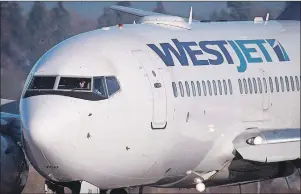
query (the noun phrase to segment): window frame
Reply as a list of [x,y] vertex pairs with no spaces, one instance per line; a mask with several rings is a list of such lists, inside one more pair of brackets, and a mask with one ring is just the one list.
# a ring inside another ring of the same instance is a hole
[[92,93],[96,93],[94,91],[94,83],[95,79],[100,79],[101,77],[104,81],[105,89],[105,93],[108,100],[110,96],[109,97],[107,85],[106,81],[105,76],[96,76],[92,78],[92,83],[93,81],[92,85],[91,90],[92,88]]
[[227,94],[228,96],[228,90],[226,81],[223,79],[224,92],[226,96]]
[[282,76],[280,76],[280,81],[281,91],[284,92],[285,92],[285,85],[284,80]]
[[212,82],[213,87],[214,95],[217,95],[217,88],[216,81],[214,79]]
[[253,88],[254,86],[253,90],[254,88],[254,93],[257,94],[258,92],[257,84],[256,80],[257,79],[253,77],[252,79],[253,83]]
[[241,79],[239,77],[238,81],[239,89],[241,94],[243,94],[243,88]]
[[222,90],[223,91],[222,87],[222,83],[221,80],[218,80],[218,82],[219,94],[222,95],[223,94]]
[[201,86],[201,85],[199,81],[197,81],[196,84],[197,84],[198,92],[199,96],[201,96],[201,91],[202,93]]
[[211,83],[210,80],[207,80],[207,83],[209,94],[211,97],[213,93],[211,92],[213,92],[212,89]]
[[295,91],[295,86],[293,76],[290,76],[291,86],[292,91]]
[[300,91],[300,82],[298,76],[295,76],[296,87],[297,91]]
[[194,81],[191,81],[192,95],[193,96],[195,97],[196,95],[196,93]]
[[181,96],[182,97],[184,97],[185,92],[184,89],[182,82],[183,81],[179,81],[178,84],[179,84],[179,88]]
[[252,82],[251,78],[246,79],[248,80],[248,85],[250,94],[253,94],[253,89]]
[[279,92],[280,90],[278,77],[276,75],[275,77],[274,80],[275,78],[275,83],[276,91]]
[[[93,92],[94,84],[94,77],[77,76],[58,76],[56,82],[58,83],[55,86],[55,90],[62,91],[69,91],[84,92]],[[68,89],[59,89],[59,84],[62,78],[68,78],[83,79],[92,79],[90,80],[91,82],[90,90],[84,90]],[[98,76],[101,77],[105,77],[103,76]]]
[[187,96],[190,97],[190,87],[188,81],[185,81],[185,85],[186,91]]
[[202,81],[202,85],[204,94],[204,96],[207,96],[207,92],[206,83],[203,79]]
[[248,94],[248,88],[247,81],[244,77],[243,79],[243,83],[245,92],[244,90],[244,94]]
[[258,90],[260,94],[264,92],[263,91],[262,82],[260,77],[257,77],[258,89]]
[[174,82],[172,82],[173,93],[175,98],[177,98],[178,97],[177,84]]
[[285,83],[287,92],[290,92],[290,87],[289,80],[288,76],[285,76]]
[[264,88],[263,86],[264,89],[264,93],[268,93],[268,86],[266,78],[263,78],[263,84]]
[[229,94],[232,95],[233,93],[233,89],[231,79],[228,79],[228,84]]
[[270,92],[273,93],[274,92],[273,81],[272,77],[269,77],[269,78]]
[[[94,101],[106,100],[110,97],[107,95],[100,95],[96,93],[93,91],[94,87],[94,79],[101,78],[104,80],[105,87],[104,90],[107,90],[107,85],[105,80],[103,77],[105,76],[94,76],[96,77],[88,76],[90,77],[84,76],[86,77],[80,76],[56,76],[56,80],[53,89],[41,90],[26,90],[22,98],[27,98],[32,96],[45,95],[54,95],[65,96],[73,98],[81,99],[85,100]],[[60,78],[87,78],[91,79],[91,90],[82,90],[62,89],[58,89],[58,83],[59,85]],[[114,76],[118,82],[120,89],[119,91],[121,91],[121,87],[119,83],[119,80]]]
[[[43,91],[52,90],[56,90],[56,83],[59,78],[60,80],[60,76],[54,75],[33,75],[30,80],[27,87],[26,91]],[[44,78],[47,77],[51,77],[55,78],[54,81],[53,86],[50,90],[50,88],[46,89],[34,89],[30,88],[32,85],[34,81],[34,80],[36,77],[40,77]]]
[[[117,77],[116,76],[103,76],[105,77],[105,81],[108,97],[109,99],[110,97],[115,95],[116,94],[121,92],[121,86],[119,81]],[[117,91],[116,91],[111,95],[109,95],[109,91],[108,87],[107,80],[108,77],[114,77],[116,80],[118,84],[119,88]]]

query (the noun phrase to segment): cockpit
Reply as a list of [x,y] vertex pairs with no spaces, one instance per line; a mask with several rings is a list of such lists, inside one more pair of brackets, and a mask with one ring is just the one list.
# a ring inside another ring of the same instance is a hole
[[107,99],[120,91],[120,86],[118,81],[115,76],[110,76],[88,77],[81,77],[59,76],[33,76],[28,86],[23,98],[40,95],[59,95],[66,96],[88,100],[96,101],[99,100],[103,100]]

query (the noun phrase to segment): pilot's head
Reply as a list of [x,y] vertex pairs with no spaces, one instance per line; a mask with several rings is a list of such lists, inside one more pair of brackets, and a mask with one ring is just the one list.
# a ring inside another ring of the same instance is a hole
[[79,84],[80,88],[84,88],[86,82],[84,80],[80,80]]

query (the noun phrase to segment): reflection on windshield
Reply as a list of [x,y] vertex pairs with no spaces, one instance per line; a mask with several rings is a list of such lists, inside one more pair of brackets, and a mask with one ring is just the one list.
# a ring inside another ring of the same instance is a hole
[[120,86],[118,81],[117,81],[116,77],[112,76],[107,76],[109,77],[98,77],[94,78],[94,87],[93,91],[97,94],[104,97],[109,98],[107,97],[111,96],[116,93],[120,90]]
[[42,76],[44,77],[38,76],[34,76],[28,89],[34,90],[36,89],[40,90],[41,89],[53,89],[56,78],[57,77],[51,76]]
[[107,97],[106,87],[104,78],[102,77],[98,78],[94,78],[94,92],[99,95],[102,96]]
[[78,90],[91,91],[91,78],[77,78],[61,77],[60,80],[58,87],[58,89],[71,90]]
[[118,82],[116,78],[117,77],[110,76],[108,77],[106,77],[106,82],[109,96],[113,95],[115,93],[120,90],[120,87]]

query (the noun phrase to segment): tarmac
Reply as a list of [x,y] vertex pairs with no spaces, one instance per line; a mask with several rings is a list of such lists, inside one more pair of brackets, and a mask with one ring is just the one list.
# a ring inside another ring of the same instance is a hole
[[[300,183],[301,185],[300,179],[301,173],[299,171],[294,174],[288,177],[284,178],[280,178],[254,183],[246,184],[238,186],[226,186],[210,187],[206,189],[204,193],[268,193],[272,194],[277,193],[300,193]],[[31,165],[29,171],[29,176],[25,187],[22,193],[23,194],[41,193],[45,193],[44,186],[44,178],[39,175]],[[145,187],[142,193],[175,193],[173,194],[180,193],[199,193],[194,189],[173,189],[169,188],[167,189],[159,188]],[[134,189],[129,193],[138,193],[138,189]],[[66,193],[72,193],[68,190],[65,190]]]

